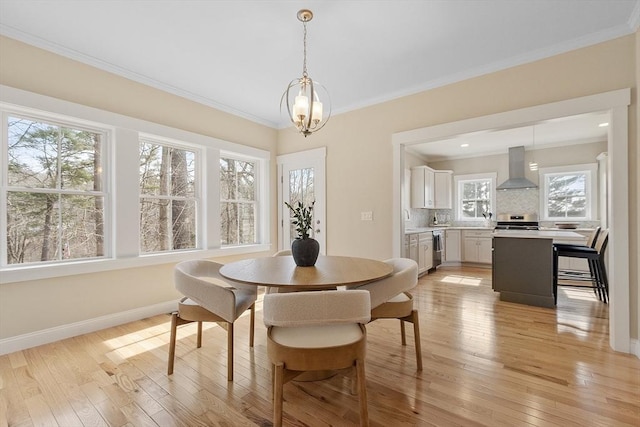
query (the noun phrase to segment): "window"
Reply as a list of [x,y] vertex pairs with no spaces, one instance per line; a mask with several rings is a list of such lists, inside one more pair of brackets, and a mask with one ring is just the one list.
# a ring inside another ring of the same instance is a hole
[[220,180],[221,242],[222,246],[253,244],[257,243],[256,224],[256,163],[254,162],[225,157],[220,157]]
[[[172,263],[195,258],[208,258],[266,251],[270,249],[270,211],[268,202],[271,152],[31,93],[3,86],[0,101],[1,126],[0,137],[0,284],[150,265]],[[225,181],[221,181],[220,167],[228,166]],[[228,221],[223,225],[220,211],[226,211]]]
[[142,253],[149,253],[196,248],[197,236],[196,214],[197,210],[196,177],[196,152],[156,141],[142,139],[140,145],[140,247]]
[[594,216],[596,188],[595,178],[597,169],[596,164],[588,164],[540,169],[540,182],[542,183],[541,196],[543,219],[550,220],[591,220]]
[[495,189],[496,173],[489,174],[459,175],[454,177],[456,192],[456,218],[460,221],[472,221],[483,220],[486,213],[493,212],[495,205]]
[[3,115],[7,130],[4,136],[7,164],[5,180],[6,197],[4,201],[6,224],[3,264],[49,263],[61,261],[104,257],[105,253],[105,204],[106,200],[103,155],[106,130],[90,129],[71,123],[61,123],[11,114]]

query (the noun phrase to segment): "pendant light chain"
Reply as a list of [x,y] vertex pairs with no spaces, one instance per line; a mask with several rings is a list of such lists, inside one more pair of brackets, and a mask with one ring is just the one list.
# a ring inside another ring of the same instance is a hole
[[307,34],[306,19],[303,23],[304,34],[303,39],[303,77],[308,77],[307,68]]

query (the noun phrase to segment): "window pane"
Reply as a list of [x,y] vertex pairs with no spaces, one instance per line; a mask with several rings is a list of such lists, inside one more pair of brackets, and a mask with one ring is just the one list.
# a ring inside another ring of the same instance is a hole
[[58,188],[58,142],[60,135],[59,128],[54,126],[25,119],[9,117],[8,122],[8,184],[32,188]]
[[237,203],[223,202],[221,204],[221,245],[228,245],[238,243],[238,209]]
[[237,162],[238,166],[237,184],[238,190],[238,199],[243,200],[255,200],[255,181],[254,164],[249,162]]
[[8,264],[25,263],[43,261],[49,261],[57,259],[59,212],[58,194],[51,194],[20,192],[9,192],[7,196],[7,240]]
[[156,195],[163,194],[161,190],[160,180],[162,165],[162,147],[158,145],[145,142],[141,142],[140,147],[140,182],[141,194],[148,195]]
[[73,259],[95,257],[104,255],[103,240],[103,226],[104,222],[102,205],[103,201],[102,197],[70,195],[63,195],[61,199],[61,213],[62,231],[61,254],[61,259]]
[[463,199],[475,199],[477,196],[476,188],[476,184],[474,183],[464,183],[463,186]]
[[[102,174],[102,169],[99,163],[101,158],[100,154],[101,146],[100,135],[95,133],[70,129],[66,128],[62,128],[60,142],[60,187],[67,190],[96,191],[101,189],[99,184],[101,180],[100,176],[94,176],[95,173]],[[94,185],[94,180],[97,185]]]
[[173,148],[169,149],[171,161],[171,196],[178,196],[193,197],[195,194],[195,173],[194,160],[195,156],[193,152],[191,152],[179,149]]
[[159,199],[141,198],[140,215],[141,215],[140,230],[141,251],[145,253],[164,251],[170,249],[169,230],[170,225],[169,208],[170,201],[165,199]]
[[255,231],[254,204],[241,204],[239,207],[239,213],[240,217],[239,222],[239,244],[253,244],[256,240]]

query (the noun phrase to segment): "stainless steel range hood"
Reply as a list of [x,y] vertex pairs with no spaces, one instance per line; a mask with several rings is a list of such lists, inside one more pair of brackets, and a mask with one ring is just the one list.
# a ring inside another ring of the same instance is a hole
[[509,179],[504,182],[497,187],[498,190],[520,189],[537,188],[537,185],[525,178],[525,162],[524,158],[525,152],[524,146],[509,147]]

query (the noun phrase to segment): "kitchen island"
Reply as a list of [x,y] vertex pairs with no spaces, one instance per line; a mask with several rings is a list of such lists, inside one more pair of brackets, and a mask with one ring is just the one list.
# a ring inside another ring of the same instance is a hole
[[553,242],[583,244],[584,236],[573,231],[539,230],[496,230],[493,235],[492,272],[492,284],[494,291],[500,292],[500,300],[505,301],[551,308],[555,307],[553,291]]

